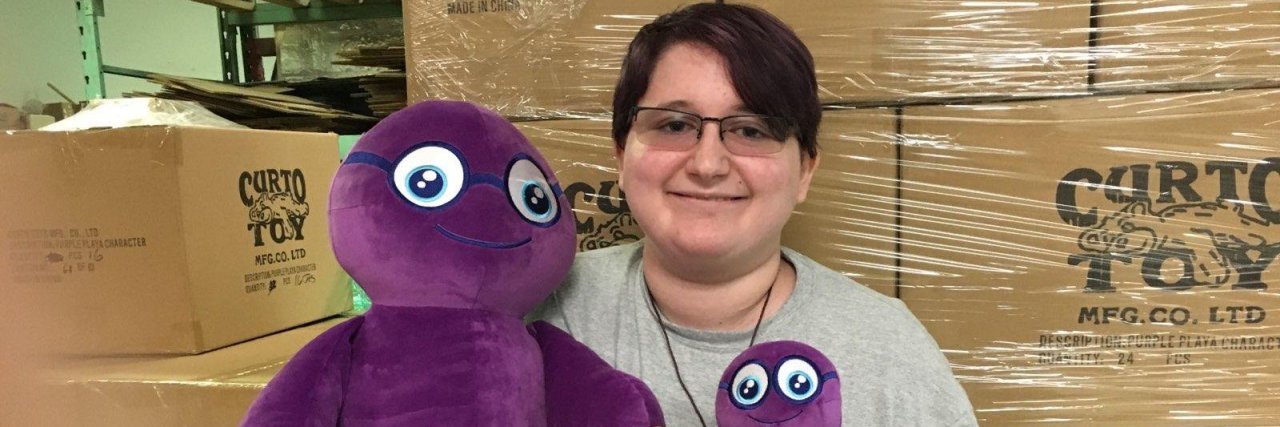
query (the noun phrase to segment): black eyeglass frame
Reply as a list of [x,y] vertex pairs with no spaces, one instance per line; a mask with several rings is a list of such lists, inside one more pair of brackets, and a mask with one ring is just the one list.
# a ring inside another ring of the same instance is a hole
[[[792,120],[782,117],[757,114],[743,114],[718,117],[701,116],[690,112],[675,109],[659,107],[653,107],[633,106],[629,113],[628,126],[634,126],[639,113],[646,110],[663,111],[684,114],[698,119],[697,134],[697,139],[701,139],[706,122],[715,122],[720,125],[718,128],[718,136],[721,142],[724,143],[724,135],[725,129],[722,125],[725,120],[745,117],[754,118],[759,118],[765,121],[766,125],[772,120],[776,120],[785,126],[782,136],[776,136],[778,142],[785,144],[787,138],[795,134],[795,125]],[[768,129],[769,132],[775,132],[775,129]]]

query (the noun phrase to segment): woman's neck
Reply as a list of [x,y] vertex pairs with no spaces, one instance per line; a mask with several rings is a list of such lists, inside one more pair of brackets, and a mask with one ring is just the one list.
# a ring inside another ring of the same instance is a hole
[[661,257],[646,246],[642,266],[646,285],[663,317],[674,324],[695,329],[711,331],[740,331],[751,330],[761,318],[761,310],[764,309],[764,318],[771,318],[789,297],[794,289],[796,276],[794,268],[777,255],[767,258],[753,267],[734,277],[708,280],[687,277],[668,267]]

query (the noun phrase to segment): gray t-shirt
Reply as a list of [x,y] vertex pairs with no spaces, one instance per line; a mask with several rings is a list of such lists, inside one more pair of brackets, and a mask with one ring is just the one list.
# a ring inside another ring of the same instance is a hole
[[[757,341],[796,340],[817,348],[835,364],[840,378],[843,425],[928,426],[976,426],[973,409],[934,340],[901,302],[868,289],[794,251],[784,248],[783,255],[796,269],[797,287],[775,316],[760,325]],[[694,411],[678,382],[659,328],[653,317],[643,286],[641,264],[643,241],[579,254],[566,281],[529,318],[545,320],[565,330],[615,367],[644,380],[658,397],[669,426],[699,426]],[[681,375],[708,425],[715,425],[715,397],[720,377],[732,359],[747,347],[752,331],[716,332],[697,330],[666,323]]]

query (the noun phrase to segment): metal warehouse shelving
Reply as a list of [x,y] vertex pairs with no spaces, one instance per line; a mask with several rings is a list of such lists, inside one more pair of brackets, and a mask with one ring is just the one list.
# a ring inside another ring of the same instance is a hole
[[[402,17],[401,0],[350,0],[361,4],[349,4],[336,1],[312,0],[307,7],[293,8],[270,3],[257,3],[252,11],[217,8],[223,82],[235,83],[264,80],[262,59],[264,51],[274,51],[274,46],[266,47],[257,37],[257,26],[278,24]],[[105,16],[104,0],[77,0],[76,4],[82,51],[82,67],[85,84],[85,96],[87,100],[105,98],[105,74],[121,75],[145,79],[150,72],[103,64],[98,18]],[[363,290],[352,282],[354,309],[358,312],[368,309],[369,301]],[[359,139],[360,135],[338,135],[338,151],[343,158]],[[243,56],[243,75],[240,68]]]
[[[251,11],[225,8],[217,8],[223,82],[264,81],[262,60],[264,48],[257,38],[257,26],[280,24],[398,17],[402,16],[401,0],[364,0],[359,5],[325,0],[312,0],[307,7],[293,8],[271,3],[258,3]],[[76,4],[78,16],[86,99],[99,99],[105,96],[104,74],[110,74],[144,78],[149,74],[145,71],[103,64],[98,18],[105,16],[104,0],[77,0]],[[239,65],[243,56],[243,71]]]

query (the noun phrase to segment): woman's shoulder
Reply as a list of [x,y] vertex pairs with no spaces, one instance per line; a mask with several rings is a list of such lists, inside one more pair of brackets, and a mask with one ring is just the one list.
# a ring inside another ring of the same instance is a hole
[[788,248],[784,248],[787,259],[796,267],[799,282],[805,287],[801,294],[808,296],[807,300],[818,302],[825,306],[844,308],[838,311],[854,315],[876,313],[911,316],[910,312],[900,300],[883,294],[859,283],[841,273],[831,269],[798,252]]
[[546,320],[565,330],[571,318],[596,316],[603,307],[615,306],[620,298],[631,270],[641,252],[641,244],[638,242],[577,253],[566,277],[547,299],[534,309],[528,317],[531,320]]
[[788,256],[796,267],[800,280],[795,292],[797,303],[792,312],[801,324],[813,325],[834,335],[842,336],[846,339],[859,340],[871,339],[897,343],[896,347],[906,351],[936,351],[936,343],[915,315],[901,300],[883,294],[861,284],[796,252],[788,250]]
[[967,398],[952,374],[949,364],[931,335],[902,301],[861,285],[845,276],[793,251],[788,251],[789,258],[797,267],[801,280],[796,289],[803,303],[792,308],[787,324],[790,338],[810,343],[824,352],[852,378],[860,378],[859,389],[893,389],[894,406],[907,401],[927,410],[929,419],[950,421],[970,411]]
[[633,265],[637,264],[643,248],[641,241],[577,253],[564,285],[572,285],[579,282],[593,283],[606,282],[621,282]]
[[622,290],[642,251],[642,243],[637,242],[577,253],[568,274],[557,289],[556,294],[560,299],[592,298],[591,299],[611,298]]

